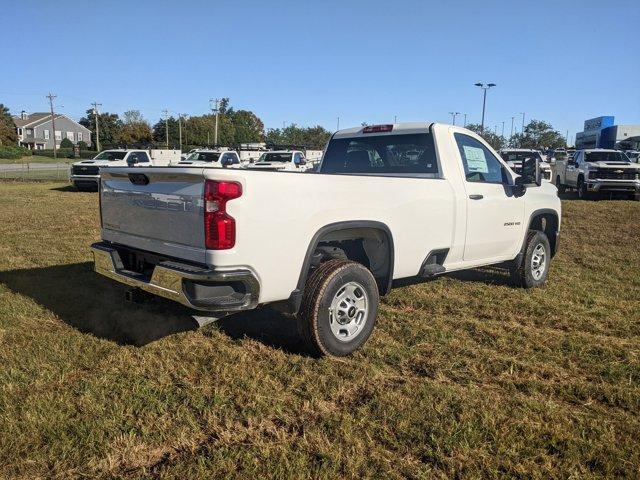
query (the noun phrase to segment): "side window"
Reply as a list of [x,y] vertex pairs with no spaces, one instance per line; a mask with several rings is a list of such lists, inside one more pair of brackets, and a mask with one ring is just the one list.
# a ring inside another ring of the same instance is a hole
[[137,158],[139,163],[148,163],[150,160],[148,154],[145,152],[137,152]]
[[231,154],[232,164],[239,164],[240,162],[238,155],[236,153],[232,153],[234,154]]
[[503,183],[506,179],[503,167],[497,158],[479,141],[465,134],[455,133],[454,135],[460,154],[465,172],[467,182],[495,183]]
[[299,153],[295,153],[294,156],[293,160],[295,165],[299,165],[301,162],[301,154]]

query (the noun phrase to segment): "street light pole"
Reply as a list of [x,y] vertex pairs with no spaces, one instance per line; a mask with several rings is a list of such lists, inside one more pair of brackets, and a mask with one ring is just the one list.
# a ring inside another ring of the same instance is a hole
[[511,131],[510,138],[513,137],[514,126],[514,122],[515,116],[512,116],[511,119]]
[[213,102],[215,103],[215,108],[211,108],[215,114],[215,120],[214,139],[214,145],[216,145],[217,147],[218,141],[218,123],[219,103],[220,99],[209,99],[210,103]]
[[456,117],[456,116],[460,114],[460,112],[449,112],[450,115],[452,115],[452,124],[455,125]]
[[505,121],[502,121],[502,133],[501,135],[504,139],[504,133]]
[[492,83],[487,83],[487,84],[480,82],[477,83],[473,85],[477,86],[484,90],[483,91],[483,103],[482,114],[481,129],[481,133],[484,133],[485,111],[486,111],[486,102],[487,90],[491,88],[496,86],[496,84]]
[[524,136],[525,124],[525,112],[520,112],[520,113],[522,116],[522,133]]
[[463,127],[466,127],[467,121],[467,113],[464,113],[464,120]]

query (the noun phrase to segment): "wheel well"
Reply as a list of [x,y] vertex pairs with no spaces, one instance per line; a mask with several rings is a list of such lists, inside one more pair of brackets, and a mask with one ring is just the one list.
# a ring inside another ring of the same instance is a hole
[[372,272],[381,294],[387,293],[391,282],[393,263],[393,249],[390,236],[385,230],[373,227],[349,227],[329,231],[319,236],[314,247],[308,269],[305,273],[305,277],[309,276],[314,269],[324,262],[335,258],[351,260],[360,263]]
[[536,215],[532,218],[529,226],[529,230],[537,230],[545,233],[549,241],[551,248],[551,255],[554,256],[557,250],[558,232],[558,219],[557,215],[549,212],[545,212]]

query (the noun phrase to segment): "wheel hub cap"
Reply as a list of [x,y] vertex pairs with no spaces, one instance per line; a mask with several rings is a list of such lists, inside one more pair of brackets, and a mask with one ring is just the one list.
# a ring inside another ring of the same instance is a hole
[[363,286],[356,282],[348,282],[340,288],[332,300],[329,310],[330,324],[333,335],[340,341],[344,342],[351,341],[361,333],[367,320],[369,301],[368,296]]
[[533,254],[531,258],[531,269],[532,275],[535,280],[539,280],[543,275],[545,271],[546,265],[546,250],[543,244],[537,244],[533,250]]

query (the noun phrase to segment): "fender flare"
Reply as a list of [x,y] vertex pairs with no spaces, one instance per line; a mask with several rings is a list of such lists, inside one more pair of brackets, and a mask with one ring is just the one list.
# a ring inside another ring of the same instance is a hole
[[350,221],[342,221],[329,224],[322,227],[313,235],[306,252],[296,288],[291,294],[289,300],[290,308],[294,314],[299,310],[302,301],[302,297],[307,279],[312,257],[320,239],[325,235],[337,231],[356,228],[368,228],[380,231],[386,236],[388,244],[389,254],[389,273],[383,289],[382,294],[388,293],[392,287],[394,266],[394,245],[392,233],[388,226],[384,223],[378,221],[368,220],[354,220]]
[[544,208],[535,210],[530,214],[526,230],[525,228],[522,244],[520,251],[516,257],[515,262],[517,267],[521,266],[524,256],[524,252],[526,248],[526,242],[528,234],[534,218],[542,214],[548,214],[552,215],[556,218],[558,227],[556,231],[556,238],[553,250],[551,253],[551,256],[555,256],[556,251],[557,252],[560,235],[560,215],[558,211],[553,209],[547,208]]

